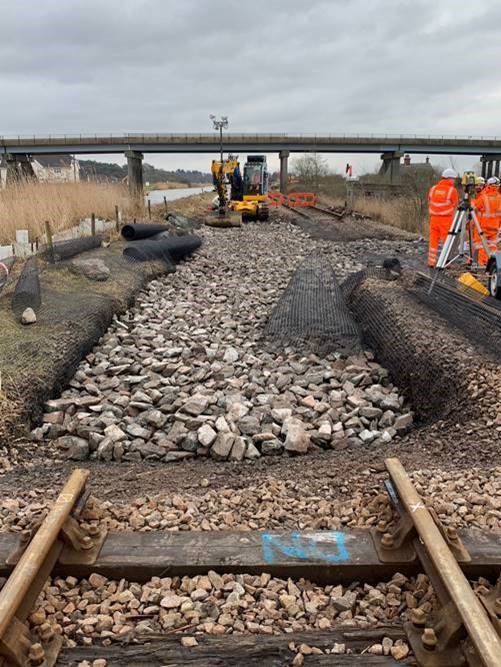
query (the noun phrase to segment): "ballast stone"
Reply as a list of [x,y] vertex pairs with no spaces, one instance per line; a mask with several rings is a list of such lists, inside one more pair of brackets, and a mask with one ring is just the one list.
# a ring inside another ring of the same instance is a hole
[[25,325],[29,325],[37,322],[37,317],[35,312],[31,307],[27,307],[23,312],[21,316],[21,323]]
[[284,429],[286,429],[286,437],[284,445],[285,449],[290,452],[301,453],[306,453],[310,443],[310,436],[305,430],[303,422],[297,418],[293,417],[288,417],[284,423]]
[[89,456],[89,444],[85,439],[74,436],[61,436],[56,442],[56,446],[66,452],[66,458],[73,460],[86,460]]

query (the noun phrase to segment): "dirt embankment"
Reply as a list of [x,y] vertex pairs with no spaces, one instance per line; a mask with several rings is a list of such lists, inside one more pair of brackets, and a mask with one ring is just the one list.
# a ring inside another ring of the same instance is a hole
[[[93,281],[70,271],[70,262],[62,262],[53,266],[39,259],[42,302],[35,325],[23,326],[11,310],[12,294],[22,266],[21,262],[17,262],[7,284],[0,294],[0,319],[2,326],[0,341],[0,365],[1,379],[0,402],[0,447],[9,447],[13,438],[25,434],[30,426],[40,418],[43,402],[59,393],[72,377],[80,360],[88,353],[108,327],[114,315],[125,310],[133,301],[138,291],[151,279],[166,269],[161,262],[133,264],[122,259],[122,251],[126,244],[114,232],[111,246],[80,254],[79,259],[101,259],[110,270],[110,278],[103,282]],[[190,216],[201,216],[208,205],[209,197],[205,194],[185,198],[169,203],[168,210]],[[162,222],[163,206],[155,207],[155,219]]]

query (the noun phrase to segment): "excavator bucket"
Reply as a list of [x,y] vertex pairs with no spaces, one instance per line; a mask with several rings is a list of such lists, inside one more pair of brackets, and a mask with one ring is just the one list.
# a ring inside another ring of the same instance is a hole
[[231,211],[228,211],[223,214],[220,214],[216,211],[207,215],[205,219],[205,223],[207,226],[224,228],[235,227],[241,227],[241,219],[240,215]]

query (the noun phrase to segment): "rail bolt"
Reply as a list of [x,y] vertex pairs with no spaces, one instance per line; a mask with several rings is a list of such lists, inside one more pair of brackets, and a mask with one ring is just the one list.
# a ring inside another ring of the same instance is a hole
[[456,528],[452,526],[448,526],[446,530],[447,537],[452,541],[454,541],[458,540],[458,534]]
[[423,633],[421,637],[422,643],[425,649],[432,651],[436,648],[438,641],[435,632],[433,628],[425,628]]
[[386,530],[387,525],[387,521],[383,520],[381,520],[377,523],[376,530],[376,531],[380,533],[384,533]]
[[94,537],[95,537],[99,536],[100,532],[100,531],[98,526],[94,524],[90,524],[87,531],[89,536]]
[[31,537],[31,531],[29,530],[23,530],[20,535],[20,542],[23,544],[25,544],[29,542]]
[[423,609],[418,607],[411,610],[410,617],[411,621],[415,627],[424,627],[426,621],[427,615]]
[[392,534],[388,532],[384,533],[381,539],[381,545],[385,548],[389,548],[393,547],[394,543],[394,539]]
[[28,655],[29,665],[32,667],[42,667],[45,663],[45,653],[43,648],[40,643],[35,643],[30,646]]
[[500,616],[501,616],[501,597],[499,597],[495,599],[494,604],[494,609],[497,615]]
[[41,625],[39,629],[39,635],[43,642],[50,642],[54,637],[54,632],[51,625],[50,624],[46,622]]
[[90,536],[86,535],[80,539],[80,544],[83,550],[89,550],[93,548],[94,547],[94,543]]

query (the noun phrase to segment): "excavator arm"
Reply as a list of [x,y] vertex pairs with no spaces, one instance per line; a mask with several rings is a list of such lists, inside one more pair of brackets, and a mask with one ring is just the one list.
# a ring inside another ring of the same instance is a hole
[[234,181],[238,182],[241,178],[239,168],[238,158],[230,155],[227,159],[221,162],[221,160],[213,160],[211,168],[213,183],[218,195],[219,201],[219,210],[220,214],[224,214],[228,206],[229,202],[227,192],[227,183],[230,182],[232,189],[232,199],[233,195]]

